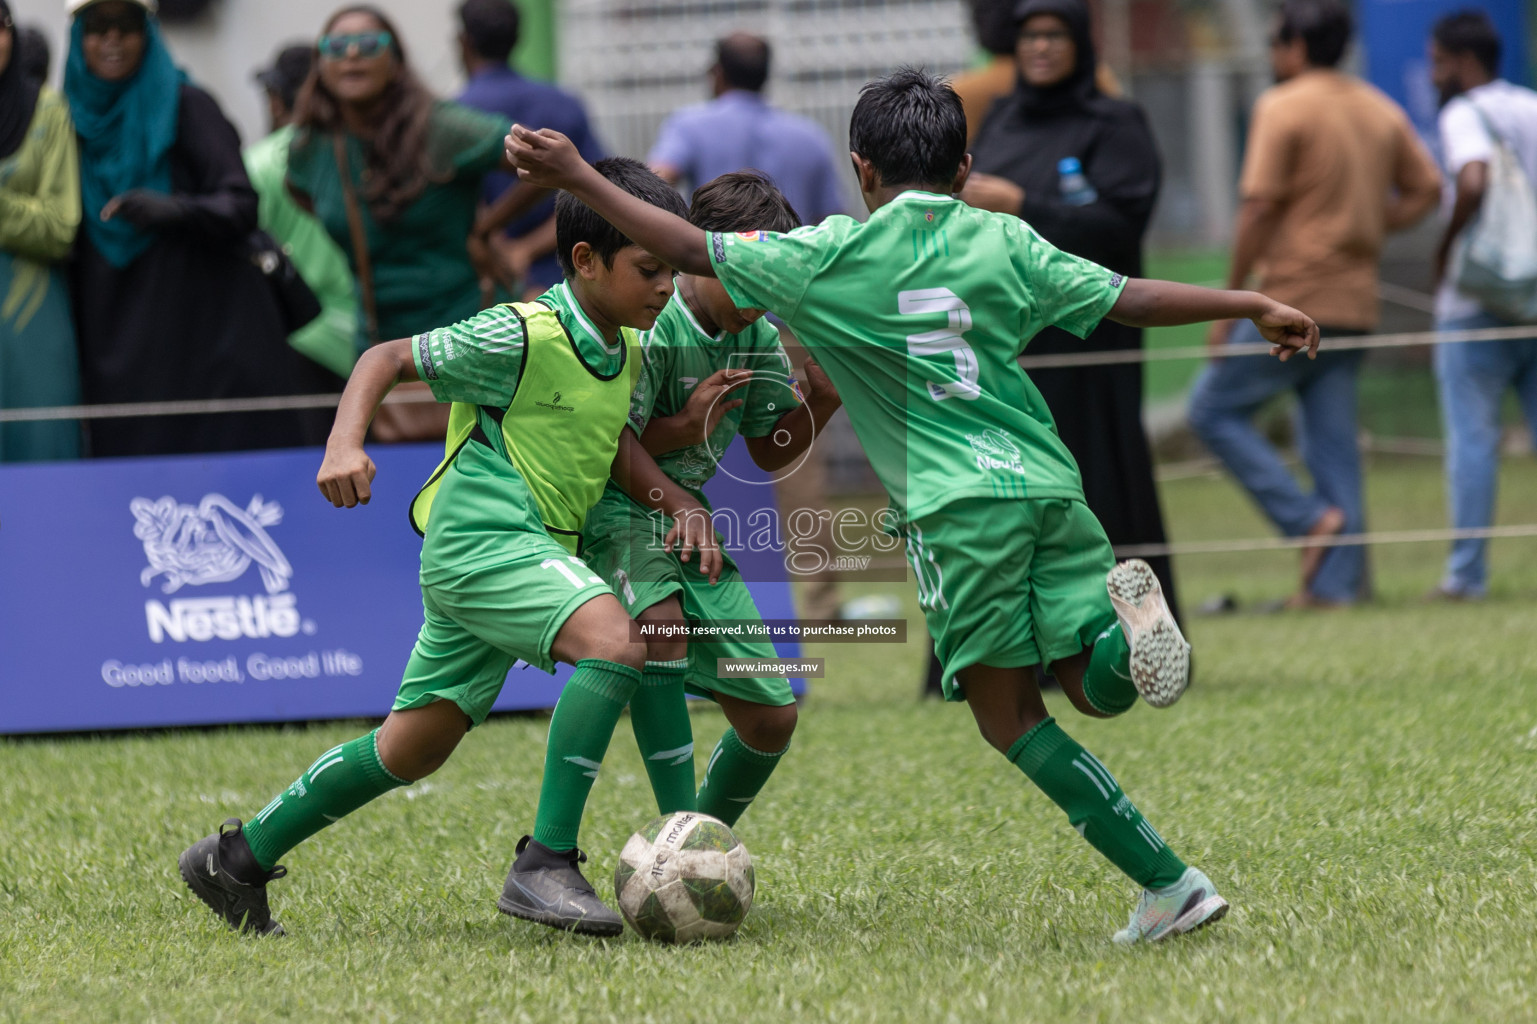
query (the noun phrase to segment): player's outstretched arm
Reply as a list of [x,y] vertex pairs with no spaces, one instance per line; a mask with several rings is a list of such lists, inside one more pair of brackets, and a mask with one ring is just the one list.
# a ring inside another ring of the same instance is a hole
[[565,189],[621,231],[626,237],[680,272],[715,277],[706,249],[705,233],[687,221],[631,195],[605,179],[585,161],[567,137],[550,129],[532,130],[515,124],[505,141],[506,156],[517,168],[520,179],[547,188]]
[[678,549],[681,561],[688,562],[694,549],[698,548],[700,572],[708,577],[712,586],[718,581],[723,562],[709,512],[686,490],[668,477],[645,449],[631,426],[626,426],[622,431],[611,472],[612,478],[632,499],[644,506],[661,512],[673,520],[673,525],[664,539],[664,551]]
[[376,467],[363,448],[367,429],[379,405],[395,384],[419,379],[411,353],[411,339],[399,339],[374,346],[363,353],[350,376],[338,405],[336,416],[316,481],[323,496],[337,508],[369,503]]
[[1277,302],[1258,292],[1214,289],[1154,279],[1130,279],[1107,315],[1109,319],[1134,327],[1174,326],[1215,320],[1250,319],[1255,323],[1264,338],[1272,343],[1272,353],[1284,361],[1297,351],[1306,351],[1309,358],[1316,358],[1319,341],[1318,327],[1312,319],[1298,310]]
[[776,422],[774,430],[767,436],[745,438],[749,452],[756,465],[767,472],[777,471],[797,459],[813,442],[818,431],[841,406],[841,397],[815,360],[808,358],[805,363],[804,403],[786,413]]

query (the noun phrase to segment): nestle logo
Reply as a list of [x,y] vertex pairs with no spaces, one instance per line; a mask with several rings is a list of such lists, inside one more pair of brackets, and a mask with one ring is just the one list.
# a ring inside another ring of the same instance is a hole
[[220,640],[233,640],[241,638],[290,637],[298,633],[302,626],[293,593],[284,593],[267,596],[245,597],[218,597],[171,600],[168,606],[151,599],[144,605],[150,640],[160,644],[168,639],[176,642]]

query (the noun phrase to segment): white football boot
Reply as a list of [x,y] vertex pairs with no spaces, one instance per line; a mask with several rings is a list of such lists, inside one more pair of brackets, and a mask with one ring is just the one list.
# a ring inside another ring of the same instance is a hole
[[1137,691],[1148,704],[1159,708],[1168,707],[1178,700],[1188,686],[1190,675],[1190,648],[1171,614],[1157,578],[1147,563],[1138,558],[1116,564],[1107,575],[1108,594],[1130,648],[1130,677]]
[[1113,942],[1127,946],[1139,942],[1155,942],[1202,927],[1221,919],[1229,909],[1229,903],[1218,894],[1207,876],[1197,868],[1189,867],[1175,884],[1160,890],[1144,890],[1127,926],[1113,935]]

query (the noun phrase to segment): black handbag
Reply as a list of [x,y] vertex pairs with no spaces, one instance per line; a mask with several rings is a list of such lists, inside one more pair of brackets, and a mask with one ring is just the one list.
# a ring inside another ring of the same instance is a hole
[[247,237],[248,257],[267,283],[279,312],[285,334],[291,334],[313,321],[322,313],[321,304],[281,245],[268,233],[257,229]]

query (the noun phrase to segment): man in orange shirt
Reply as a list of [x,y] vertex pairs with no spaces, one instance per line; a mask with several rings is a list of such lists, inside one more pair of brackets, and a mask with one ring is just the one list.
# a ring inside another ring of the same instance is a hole
[[[1378,324],[1378,258],[1385,233],[1410,227],[1438,202],[1440,174],[1400,108],[1372,86],[1335,69],[1351,36],[1351,17],[1342,0],[1283,0],[1269,45],[1277,83],[1256,101],[1240,184],[1242,200],[1227,287],[1239,287],[1257,270],[1263,292],[1314,317],[1326,338],[1365,334]],[[1223,345],[1261,340],[1242,325],[1214,323],[1208,339],[1213,357],[1191,392],[1190,424],[1285,535],[1318,537],[1365,531],[1361,466],[1356,443],[1356,383],[1362,352],[1321,352],[1316,362],[1222,357]],[[1303,550],[1301,590],[1288,603],[1296,607],[1345,605],[1367,595],[1365,549],[1310,547]],[[1314,486],[1305,493],[1251,420],[1262,404],[1288,389],[1299,397],[1298,443]]]

